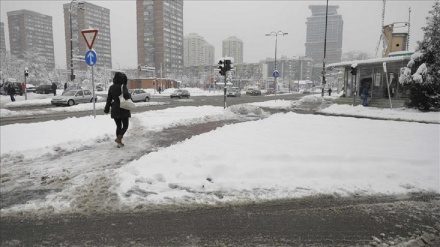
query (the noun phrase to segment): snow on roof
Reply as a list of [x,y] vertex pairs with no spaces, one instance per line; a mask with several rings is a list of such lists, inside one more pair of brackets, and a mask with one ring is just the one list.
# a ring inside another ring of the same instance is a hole
[[360,65],[370,65],[374,64],[381,65],[385,62],[405,61],[410,61],[411,57],[410,53],[408,55],[393,57],[377,58],[373,59],[361,60],[351,61],[347,61],[336,63],[334,63],[326,65],[326,69],[331,69],[337,67],[349,67],[353,65],[353,64]]

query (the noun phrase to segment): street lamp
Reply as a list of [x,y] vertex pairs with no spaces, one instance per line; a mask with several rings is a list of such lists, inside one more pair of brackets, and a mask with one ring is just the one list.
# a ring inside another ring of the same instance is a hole
[[72,19],[72,6],[75,5],[76,5],[77,9],[84,9],[84,2],[79,2],[76,0],[72,0],[70,4],[69,15],[70,13],[69,19],[70,17],[70,61],[71,72],[70,79],[73,84],[75,78],[74,71],[73,60],[74,62],[73,53],[73,38]]
[[324,88],[326,83],[326,79],[325,74],[326,74],[325,69],[326,49],[327,34],[327,30],[328,12],[328,0],[327,0],[326,11],[325,26],[325,30],[324,47],[323,65],[322,76],[322,98],[324,95]]
[[[288,34],[281,31],[276,32],[274,31],[270,32],[272,33],[266,34],[264,35],[267,36],[274,36],[276,37],[275,48],[275,70],[274,72],[277,70],[277,37],[278,35],[282,35],[283,36]],[[275,73],[274,74],[275,91],[275,95],[276,94],[277,88],[277,76],[275,76]]]

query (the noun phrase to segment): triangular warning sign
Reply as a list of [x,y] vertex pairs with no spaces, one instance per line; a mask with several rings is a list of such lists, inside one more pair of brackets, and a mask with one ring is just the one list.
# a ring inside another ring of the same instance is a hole
[[81,32],[84,38],[89,49],[91,50],[93,46],[94,42],[98,32],[98,30],[92,29],[85,29],[87,30],[82,30]]

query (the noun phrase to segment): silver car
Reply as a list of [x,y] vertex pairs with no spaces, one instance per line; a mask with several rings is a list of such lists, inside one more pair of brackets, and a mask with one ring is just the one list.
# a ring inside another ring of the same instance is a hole
[[227,97],[241,97],[241,92],[240,88],[236,87],[231,87],[228,91],[227,93]]
[[128,90],[131,96],[131,98],[133,102],[137,102],[141,101],[148,102],[150,101],[150,93],[147,92],[143,89],[130,89]]
[[[60,96],[56,96],[52,98],[51,103],[53,105],[59,106],[62,105],[66,105],[70,106],[81,103],[89,103],[93,102],[93,96],[90,90],[85,90],[79,89],[81,90],[71,90],[66,92],[62,95]],[[96,103],[97,98],[95,97],[94,99]]]
[[190,95],[190,94],[187,90],[183,89],[183,90],[181,89],[177,89],[179,90],[175,90],[171,95],[170,93],[170,98],[179,98],[181,99],[185,97],[185,98],[189,99]]

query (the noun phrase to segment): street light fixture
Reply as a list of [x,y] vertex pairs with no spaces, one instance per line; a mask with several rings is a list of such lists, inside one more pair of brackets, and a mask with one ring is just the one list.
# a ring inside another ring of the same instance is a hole
[[[276,37],[275,48],[275,72],[277,69],[277,39],[278,35],[282,35],[283,36],[288,34],[289,33],[285,33],[281,31],[279,31],[277,32],[273,31],[268,34],[265,34],[265,36],[274,36]],[[276,95],[277,87],[277,78],[278,77],[274,76],[275,89],[275,93]]]
[[70,4],[69,15],[70,13],[69,19],[70,17],[70,61],[71,59],[70,64],[71,72],[70,79],[73,84],[75,78],[74,71],[73,60],[74,62],[73,53],[73,37],[72,18],[72,6],[75,5],[76,5],[78,11],[78,9],[84,10],[84,2],[79,2],[76,0],[72,0]]

